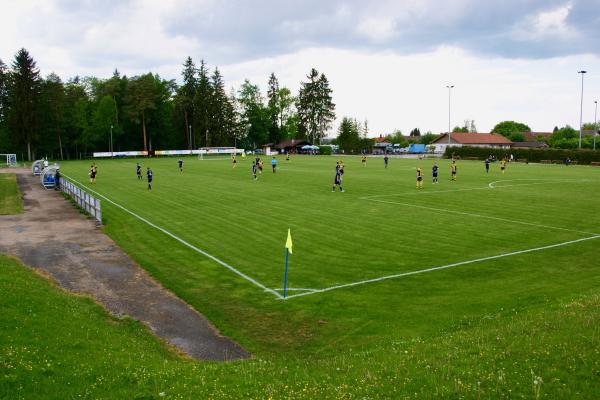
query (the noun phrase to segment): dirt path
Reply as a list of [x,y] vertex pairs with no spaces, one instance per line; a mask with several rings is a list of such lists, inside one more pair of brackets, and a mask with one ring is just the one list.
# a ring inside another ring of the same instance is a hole
[[194,358],[209,360],[227,360],[250,357],[248,353],[230,339],[220,336],[208,320],[159,284],[115,244],[111,239],[95,226],[95,222],[82,215],[55,191],[47,191],[42,188],[38,177],[32,177],[29,170],[12,170],[5,172],[16,172],[20,189],[24,196],[24,215],[0,216],[0,252],[17,256],[27,265],[46,271],[68,290],[89,295],[101,303],[112,313],[118,316],[127,315],[146,324],[154,333]]

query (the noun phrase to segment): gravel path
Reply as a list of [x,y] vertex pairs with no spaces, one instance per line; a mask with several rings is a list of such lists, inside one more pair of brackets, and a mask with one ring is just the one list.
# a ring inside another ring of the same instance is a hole
[[25,212],[20,215],[0,216],[0,252],[14,255],[21,259],[26,265],[46,271],[68,290],[89,295],[105,306],[113,314],[119,316],[126,315],[147,325],[154,333],[193,358],[207,360],[229,360],[250,357],[248,353],[233,341],[220,335],[207,319],[163,287],[139,266],[96,226],[94,221],[81,214],[56,192],[43,190],[38,177],[32,177],[29,170],[12,170],[3,172],[16,172],[18,184],[23,195]]

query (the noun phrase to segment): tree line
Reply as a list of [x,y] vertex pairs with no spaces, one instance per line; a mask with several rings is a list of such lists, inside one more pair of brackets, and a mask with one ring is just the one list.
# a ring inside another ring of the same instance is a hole
[[69,159],[81,157],[96,151],[113,151],[173,149],[194,149],[202,147],[231,146],[255,148],[267,143],[277,143],[285,139],[305,139],[314,144],[319,144],[335,120],[335,105],[332,99],[332,90],[326,75],[312,68],[296,95],[280,84],[274,73],[270,74],[266,96],[261,93],[259,86],[247,80],[236,90],[226,91],[224,78],[216,66],[211,72],[203,60],[198,67],[190,56],[183,62],[180,85],[173,79],[165,79],[153,73],[130,77],[120,74],[117,69],[109,79],[75,76],[63,82],[58,75],[51,73],[43,78],[33,58],[26,49],[20,49],[9,67],[0,58],[0,153],[16,153],[29,160],[45,156],[56,159]]

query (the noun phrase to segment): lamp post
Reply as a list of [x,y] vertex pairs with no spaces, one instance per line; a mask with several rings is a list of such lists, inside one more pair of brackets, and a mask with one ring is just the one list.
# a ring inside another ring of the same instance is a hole
[[452,143],[451,142],[451,89],[454,88],[454,85],[447,85],[446,87],[448,90],[448,144]]
[[113,156],[113,126],[111,123],[110,138],[110,145],[111,159]]
[[582,143],[582,125],[583,127],[582,118],[583,97],[583,92],[584,74],[588,72],[584,70],[578,71],[578,73],[581,74],[581,93],[580,114],[580,121],[579,142],[579,149],[581,149]]
[[192,128],[191,123],[188,127],[189,131],[189,141],[190,151],[194,150],[193,149],[192,140]]
[[597,107],[598,101],[596,100],[594,101],[595,105],[594,122],[594,130],[593,145],[593,149],[596,150],[596,137],[599,131],[597,121]]

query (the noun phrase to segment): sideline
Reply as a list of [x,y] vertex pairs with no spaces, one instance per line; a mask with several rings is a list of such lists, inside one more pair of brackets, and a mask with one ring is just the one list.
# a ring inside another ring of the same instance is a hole
[[265,291],[273,294],[280,299],[284,297],[276,291],[267,287],[261,283],[233,267],[227,263],[193,245],[161,227],[140,216],[92,189],[82,184],[76,180],[63,173],[63,176],[85,189],[94,193],[119,208],[142,221],[154,228],[162,232],[186,246],[216,262],[246,280]]
[[553,248],[560,247],[576,243],[600,238],[600,234],[588,237],[569,241],[545,246],[529,249],[512,252],[470,260],[425,269],[381,277],[345,284],[333,286],[321,289],[316,289],[310,292],[307,292],[291,295],[281,300],[287,300],[296,297],[304,296],[331,291],[333,290],[356,286],[397,278],[435,271],[470,264],[496,259],[527,253],[540,251]]

